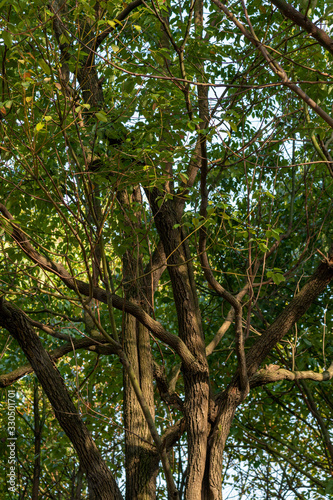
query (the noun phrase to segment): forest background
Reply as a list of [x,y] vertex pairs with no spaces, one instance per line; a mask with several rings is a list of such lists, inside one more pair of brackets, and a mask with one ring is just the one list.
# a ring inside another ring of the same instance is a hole
[[[135,0],[131,2],[90,0],[0,1],[0,135],[0,230],[1,473],[0,496],[4,499],[153,499],[219,500],[223,498],[262,499],[325,499],[333,497],[332,388],[333,365],[331,281],[333,277],[332,218],[333,152],[333,33],[331,37],[332,4],[323,0],[273,1]],[[8,391],[16,391],[16,436],[15,493],[9,489]]]

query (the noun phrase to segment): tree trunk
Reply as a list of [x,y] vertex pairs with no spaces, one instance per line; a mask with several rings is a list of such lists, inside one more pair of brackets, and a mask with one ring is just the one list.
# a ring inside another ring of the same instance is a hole
[[161,207],[156,206],[157,191],[148,194],[153,212],[156,226],[163,244],[168,264],[168,270],[171,280],[175,304],[177,312],[179,335],[196,359],[190,369],[182,369],[183,373],[185,393],[185,414],[188,445],[188,473],[186,482],[185,499],[190,500],[201,500],[201,492],[205,468],[208,432],[209,432],[208,417],[210,394],[209,373],[201,321],[201,317],[194,280],[193,270],[189,254],[188,245],[181,228],[177,227],[180,223],[173,200],[163,203]]
[[39,338],[31,326],[23,312],[15,308],[2,299],[0,305],[0,326],[6,328],[17,341],[28,359],[54,410],[56,418],[73,445],[78,455],[81,464],[87,477],[90,496],[97,500],[122,500],[122,496],[113,476],[108,468],[70,397],[62,377],[45,350]]
[[[124,407],[125,441],[126,493],[126,500],[152,500],[156,498],[156,479],[158,471],[159,459],[154,449],[152,437],[143,413],[128,375],[124,368],[123,372],[124,384]],[[153,366],[149,332],[139,321],[130,314],[126,314],[125,319],[123,335],[124,350],[140,384],[143,395],[149,407],[153,419],[155,414],[153,379]],[[143,273],[141,255],[139,245],[135,245],[131,249],[127,250],[123,259],[123,272],[125,297],[135,303],[142,306],[147,310],[148,306],[143,294],[148,295],[147,287],[140,277]],[[126,219],[126,212],[129,202],[127,193],[118,193],[118,198],[125,212],[125,222],[132,226],[134,222]],[[140,204],[141,200],[140,188],[134,188],[132,195],[132,202]],[[133,241],[136,239],[135,229],[139,226],[141,213],[137,214],[137,222],[133,228]]]

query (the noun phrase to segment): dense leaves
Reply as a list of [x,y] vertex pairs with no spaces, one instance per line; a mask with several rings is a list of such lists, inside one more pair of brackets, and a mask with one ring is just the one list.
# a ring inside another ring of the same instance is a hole
[[[281,378],[268,384],[253,382],[249,394],[242,393],[242,355],[264,342],[265,332],[292,301],[322,262],[331,280],[332,254],[332,194],[333,190],[332,127],[324,115],[332,116],[332,48],[313,36],[315,26],[329,37],[332,8],[329,2],[292,2],[293,8],[311,23],[312,33],[289,12],[283,0],[235,2],[133,2],[85,0],[14,2],[0,2],[1,25],[0,148],[1,297],[27,315],[61,374],[69,394],[121,491],[128,499],[172,497],[172,479],[181,499],[207,498],[240,498],[323,499],[333,496],[332,389],[330,364],[333,360],[331,287],[326,285],[261,361],[261,370],[276,365],[290,373],[303,372],[296,380]],[[77,457],[77,448],[59,425],[42,383],[28,367],[15,377],[15,371],[28,363],[16,337],[9,335],[1,309],[2,422],[1,451],[4,478],[7,471],[6,423],[7,393],[10,386],[16,390],[17,492],[20,498],[87,498],[92,491],[89,476]],[[229,438],[218,449],[224,463],[217,492],[212,490],[213,443],[217,433]],[[220,419],[234,390],[238,393],[231,429]],[[205,446],[194,423],[202,405],[203,422]],[[194,469],[199,448],[203,463],[196,488]],[[1,498],[15,498],[5,481],[0,484]],[[159,441],[141,403],[146,400]],[[142,401],[129,367],[133,368],[143,397]],[[134,472],[144,479],[136,491]],[[74,279],[64,280],[63,268]],[[238,317],[235,299],[243,313]]]

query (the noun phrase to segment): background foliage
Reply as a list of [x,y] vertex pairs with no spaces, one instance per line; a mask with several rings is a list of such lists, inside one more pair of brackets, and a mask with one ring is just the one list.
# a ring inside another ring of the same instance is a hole
[[[128,281],[123,266],[127,254],[142,269],[148,269],[159,240],[147,193],[155,188],[163,193],[157,201],[159,207],[175,197],[185,198],[185,208],[179,224],[188,238],[206,343],[210,345],[231,307],[207,282],[199,260],[199,229],[206,228],[208,254],[215,278],[234,296],[247,284],[249,290],[243,301],[243,326],[247,350],[291,301],[332,245],[332,128],[290,90],[258,51],[215,3],[204,2],[204,26],[195,25],[191,2],[140,2],[123,21],[117,19],[127,5],[120,1],[97,2],[93,0],[54,2],[1,2],[1,106],[1,201],[38,252],[63,264],[73,276],[92,283],[96,276],[96,241],[103,241],[107,269],[100,263],[99,286],[109,287],[122,297]],[[325,499],[333,495],[331,426],[333,393],[331,382],[281,381],[254,389],[237,412],[225,452],[223,484],[226,498]],[[51,329],[38,332],[49,353],[64,343],[89,337],[100,327],[111,333],[113,317],[119,333],[124,327],[124,312],[96,301],[90,304],[94,323],[84,310],[86,299],[29,259],[12,239],[13,227],[1,216],[1,293],[34,320]],[[41,433],[40,495],[44,498],[87,498],[87,486],[71,444],[57,423],[51,407],[32,373],[16,381],[19,498],[31,498],[38,425]],[[74,401],[108,465],[124,490],[124,427],[122,411],[122,368],[117,356],[73,348],[59,358],[57,365]],[[225,2],[230,12],[257,37],[286,72],[328,115],[332,115],[332,55],[269,1]],[[333,357],[331,289],[327,288],[265,361],[289,370],[326,371]],[[212,389],[215,395],[227,387],[237,368],[234,328],[230,327],[208,358]],[[152,303],[148,296],[144,305],[171,333],[178,334],[177,316],[169,274],[163,272]],[[201,136],[207,140],[207,167],[208,207],[205,215],[201,214],[200,172],[195,179],[189,175]],[[2,373],[7,374],[27,363],[17,343],[3,329],[0,337]],[[293,6],[330,34],[331,2],[293,2]],[[151,336],[153,359],[170,377],[178,369],[180,359],[172,349]],[[171,468],[180,493],[184,492],[186,472],[186,439],[183,435],[170,453]],[[156,425],[161,434],[182,417],[179,409],[166,404],[155,386]],[[1,461],[5,465],[6,447],[6,388],[2,388]],[[92,53],[100,87],[89,96],[90,73],[83,73]],[[143,200],[120,204],[116,194],[120,192],[131,194],[134,186],[139,184]],[[209,120],[204,119],[201,110],[204,90],[208,88]],[[165,480],[159,475],[157,498],[166,498]],[[184,391],[182,376],[178,374],[176,392],[182,398]],[[0,498],[11,498],[4,481],[0,486]]]

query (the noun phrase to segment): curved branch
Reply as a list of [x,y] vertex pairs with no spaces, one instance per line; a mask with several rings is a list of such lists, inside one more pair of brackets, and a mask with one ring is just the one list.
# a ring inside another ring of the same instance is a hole
[[[201,226],[199,233],[199,249],[201,266],[203,270],[206,279],[217,294],[229,302],[235,311],[235,323],[236,351],[239,368],[239,379],[241,391],[245,396],[249,390],[249,385],[247,373],[245,352],[244,347],[244,340],[242,324],[242,305],[240,301],[229,292],[216,280],[210,267],[206,247],[207,235],[205,227]],[[207,166],[206,145],[203,140],[202,145],[201,183],[201,201],[200,214],[203,218],[207,217],[208,194],[207,185]]]
[[[54,363],[65,355],[72,351],[76,351],[80,349],[84,349],[95,352],[99,354],[107,355],[116,353],[114,348],[102,337],[96,341],[90,338],[75,340],[65,345],[59,347],[47,353]],[[24,376],[34,371],[33,367],[30,364],[26,364],[12,371],[12,372],[0,375],[0,387],[6,387],[11,385]]]
[[[154,362],[153,368],[154,378],[155,378],[157,387],[161,398],[167,405],[172,407],[178,410],[184,411],[184,405],[182,400],[179,396],[174,390],[173,386],[176,382],[175,378],[177,377],[180,371],[180,367],[181,366],[177,365],[177,370],[173,379],[169,383],[166,376],[163,367]],[[174,379],[174,383],[172,383]]]
[[326,288],[333,278],[333,245],[329,253],[324,262],[321,262],[317,269],[312,276],[288,305],[259,339],[255,343],[246,355],[248,374],[251,378],[257,371],[259,366],[274,347],[287,333],[292,327],[305,313],[314,301]]
[[299,380],[311,380],[319,382],[332,380],[333,376],[333,362],[328,369],[328,370],[321,373],[317,373],[311,370],[305,371],[290,371],[286,369],[281,368],[277,365],[269,365],[265,368],[261,369],[250,378],[250,384],[251,388],[283,380],[288,380],[292,381]]
[[101,500],[111,498],[122,500],[122,495],[113,475],[107,466],[71,398],[61,375],[43,346],[41,341],[23,312],[1,298],[0,303],[0,326],[4,327],[17,341],[31,364],[54,410],[56,418],[75,448],[81,464],[87,475],[89,489],[94,496]]

